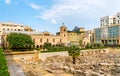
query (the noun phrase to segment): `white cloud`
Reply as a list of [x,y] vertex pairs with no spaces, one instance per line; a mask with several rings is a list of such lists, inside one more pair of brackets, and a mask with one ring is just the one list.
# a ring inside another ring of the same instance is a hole
[[5,0],[6,5],[7,4],[10,4],[11,2],[11,0]]
[[47,20],[51,20],[52,19],[57,20],[67,16],[67,17],[70,16],[76,16],[80,17],[81,14],[86,14],[87,15],[90,9],[91,10],[93,8],[95,7],[93,6],[98,6],[102,4],[102,1],[100,0],[96,0],[96,2],[93,0],[88,0],[84,1],[78,0],[52,0],[55,2],[55,6],[54,4],[50,9],[47,9],[42,13],[41,18]]
[[32,3],[27,4],[32,8],[35,9],[40,9],[41,7],[39,5]]
[[[86,20],[86,23],[82,24],[83,25],[88,23],[87,21],[91,21],[90,23],[92,23],[87,25],[89,25],[93,24],[96,25],[96,24],[95,21],[97,22],[97,20],[98,22],[100,17],[108,15],[112,15],[117,12],[120,11],[120,3],[119,5],[120,1],[118,0],[113,1],[107,0],[53,0],[54,4],[51,6],[52,7],[48,9],[48,8],[43,11],[42,14],[39,15],[39,17],[45,20],[50,21],[53,23],[55,21],[59,22],[61,19],[62,23],[64,21],[68,21],[69,19],[76,19],[80,21],[81,20],[83,21],[84,18],[84,23]],[[99,25],[99,21],[98,24],[97,25]],[[74,20],[72,21],[75,22]],[[81,23],[83,23],[82,21]]]
[[53,19],[52,18],[52,23],[54,24],[58,23]]

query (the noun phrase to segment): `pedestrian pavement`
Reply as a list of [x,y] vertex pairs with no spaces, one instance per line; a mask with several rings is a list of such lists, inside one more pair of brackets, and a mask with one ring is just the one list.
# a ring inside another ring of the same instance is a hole
[[26,75],[22,69],[19,64],[18,64],[14,61],[13,60],[9,61],[8,59],[7,64],[10,75],[11,76],[26,76]]

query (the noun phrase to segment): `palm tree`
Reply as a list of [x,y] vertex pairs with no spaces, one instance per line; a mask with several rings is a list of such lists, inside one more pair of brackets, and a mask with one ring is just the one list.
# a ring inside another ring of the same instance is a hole
[[73,56],[72,57],[73,62],[72,60],[73,64],[76,64],[76,59],[80,54],[80,48],[78,46],[74,45],[72,45],[71,47],[70,45],[68,52],[69,56]]

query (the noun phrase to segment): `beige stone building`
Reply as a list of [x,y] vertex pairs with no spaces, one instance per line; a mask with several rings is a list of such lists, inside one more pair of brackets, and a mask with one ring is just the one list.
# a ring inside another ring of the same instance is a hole
[[94,31],[92,30],[87,30],[86,32],[84,28],[79,28],[79,31],[80,33],[71,32],[71,31],[67,33],[67,40],[69,44],[73,44],[78,45],[84,47],[88,44],[86,43],[94,43]]
[[47,42],[53,44],[51,45],[63,44],[67,45],[67,26],[66,28],[63,24],[60,28],[60,34],[59,35],[55,35],[51,34],[50,33],[46,31],[40,34],[31,34],[31,36],[34,42],[35,42],[35,46],[38,48],[42,48],[43,45],[45,45],[43,44]]
[[81,41],[83,39],[84,35],[84,33],[79,34],[74,32],[68,32],[67,35],[67,40],[68,44],[72,45],[71,44],[77,45],[81,45],[82,44]]
[[79,28],[80,33],[81,32],[85,32],[85,29],[83,28]]
[[24,25],[20,24],[16,24],[11,22],[6,22],[8,23],[0,23],[0,32],[2,33],[4,31],[28,31],[29,32],[34,30],[29,26]]
[[[9,24],[9,26],[6,24],[7,25],[5,29],[6,30],[2,30],[1,37],[1,46],[4,47],[8,47],[9,46],[7,41],[6,40],[8,34],[12,32],[18,33],[22,33],[30,35],[32,39],[35,43],[35,47],[40,48],[42,48],[45,42],[46,43],[47,42],[53,44],[51,45],[63,44],[67,45],[67,27],[64,25],[63,24],[60,28],[60,34],[58,35],[54,35],[46,31],[44,32],[33,31],[32,29],[27,26],[22,26],[13,24]],[[2,26],[1,29],[4,29]],[[13,27],[10,27],[11,26]]]
[[94,43],[94,31],[93,30],[89,30],[85,32],[82,42],[82,45],[85,46],[88,44],[86,43]]
[[60,30],[59,34],[55,35],[51,34],[51,33],[46,31],[44,32],[33,31],[33,29],[31,27],[19,24],[9,23],[0,23],[0,32],[1,32],[0,36],[1,46],[4,47],[8,47],[8,42],[6,40],[7,35],[12,32],[21,33],[27,34],[31,36],[32,39],[35,43],[35,47],[40,48],[42,48],[44,44],[45,43],[47,42],[52,44],[53,45],[63,44],[67,46],[67,45],[71,45],[73,44],[83,46],[87,44],[87,43],[91,43],[92,34],[91,31],[85,31],[84,28],[79,28],[79,31],[84,33],[77,33],[70,31],[72,32],[68,32],[67,29],[67,28],[63,23],[61,27],[60,26]]
[[79,32],[83,32],[79,34],[79,33],[72,32],[68,32],[67,35],[67,40],[68,44],[73,44],[78,45],[83,47],[87,45],[87,43],[94,43],[94,31],[90,30],[86,31],[84,30]]
[[3,37],[2,39],[4,32],[8,31],[11,32],[32,32],[33,30],[30,26],[26,26],[21,24],[17,24],[10,22],[5,23],[1,22],[0,23],[0,46],[2,46],[4,41],[3,42]]

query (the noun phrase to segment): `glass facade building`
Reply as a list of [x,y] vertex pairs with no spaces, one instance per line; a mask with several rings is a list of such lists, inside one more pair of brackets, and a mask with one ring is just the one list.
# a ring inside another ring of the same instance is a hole
[[[120,45],[119,41],[120,43],[120,25],[116,25],[112,26],[104,27],[108,30],[106,31],[102,31],[105,29],[99,28],[98,28],[94,30],[95,32],[95,42],[100,42],[104,44],[105,45]],[[103,35],[103,36],[102,37],[102,35]]]
[[94,30],[95,34],[94,37],[95,35],[95,42],[101,42],[101,28],[98,28]]

